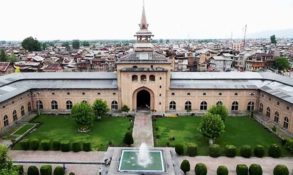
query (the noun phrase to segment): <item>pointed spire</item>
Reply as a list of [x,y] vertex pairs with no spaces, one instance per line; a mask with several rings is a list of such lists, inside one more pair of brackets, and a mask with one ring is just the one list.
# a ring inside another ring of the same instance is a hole
[[144,0],[143,1],[143,8],[142,13],[141,22],[139,26],[140,26],[140,29],[148,29],[148,26],[145,13],[145,9]]

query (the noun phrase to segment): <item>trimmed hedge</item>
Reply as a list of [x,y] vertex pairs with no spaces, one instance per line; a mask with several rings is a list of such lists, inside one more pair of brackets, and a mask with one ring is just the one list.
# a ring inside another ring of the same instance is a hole
[[180,166],[180,168],[184,173],[185,175],[186,173],[186,172],[190,171],[190,164],[188,160],[183,160]]
[[39,169],[35,166],[31,166],[28,168],[27,175],[39,175]]
[[187,152],[188,156],[189,156],[193,157],[197,155],[197,145],[193,145],[195,146],[188,146],[187,148]]
[[289,152],[293,153],[293,139],[287,139],[285,143],[285,147]]
[[259,158],[264,157],[265,153],[265,149],[264,146],[260,145],[257,145],[254,149],[254,155],[257,157],[261,157]]
[[243,164],[238,164],[236,167],[236,174],[239,175],[248,175],[248,169],[247,165]]
[[50,144],[50,140],[42,140],[40,144],[43,151],[44,150],[45,151],[50,150],[51,145]]
[[83,151],[87,151],[85,152],[91,151],[92,147],[91,149],[91,143],[90,142],[87,142],[83,143]]
[[60,144],[60,148],[62,152],[69,152],[70,150],[70,146],[71,146],[69,141],[62,141]]
[[56,166],[54,170],[53,175],[65,175],[65,169],[64,171],[63,167],[59,166]]
[[252,149],[250,145],[243,145],[240,149],[240,154],[242,157],[249,158],[252,156]]
[[221,149],[219,145],[215,144],[211,145],[209,147],[209,155],[212,157],[219,157],[221,154]]
[[195,166],[195,174],[198,175],[207,175],[207,168],[205,164],[201,163],[197,163]]
[[13,165],[13,166],[17,171],[19,175],[23,175],[24,173],[24,169],[23,165]]
[[73,142],[72,145],[72,151],[74,152],[78,152],[82,150],[82,147],[81,142]]
[[236,146],[232,145],[226,145],[225,147],[225,151],[224,151],[226,156],[229,157],[235,157],[237,153],[237,149]]
[[40,174],[43,175],[52,175],[52,166],[50,165],[42,165],[40,168]]
[[218,166],[217,171],[217,175],[228,175],[229,173],[228,168],[226,166],[220,165],[222,166]]
[[268,151],[268,155],[271,157],[275,158],[279,158],[281,155],[281,149],[277,144],[273,144],[269,147]]
[[60,144],[61,146],[60,141],[56,140],[55,140],[52,142],[52,149],[56,151],[60,150]]
[[249,168],[249,175],[262,175],[263,174],[262,167],[258,164],[251,164]]
[[29,141],[31,151],[32,150],[36,150],[40,147],[39,146],[40,143],[38,139],[33,139]]
[[289,170],[287,166],[286,165],[278,164],[280,165],[276,165],[273,171],[273,175],[289,175]]
[[175,150],[178,155],[183,155],[184,153],[184,148],[182,144],[179,144],[175,145]]
[[22,140],[20,143],[20,147],[21,145],[22,150],[29,150],[29,140],[27,139]]

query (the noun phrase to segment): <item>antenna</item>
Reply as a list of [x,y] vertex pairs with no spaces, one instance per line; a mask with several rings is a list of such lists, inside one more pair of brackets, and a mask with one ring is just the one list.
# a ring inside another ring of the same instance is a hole
[[246,42],[246,35],[247,29],[247,25],[246,23],[244,30],[244,37],[243,44],[243,48],[245,48]]

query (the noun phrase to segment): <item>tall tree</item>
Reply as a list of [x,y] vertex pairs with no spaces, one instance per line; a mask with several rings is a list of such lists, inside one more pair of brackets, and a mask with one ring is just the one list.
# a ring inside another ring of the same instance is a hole
[[94,102],[93,107],[93,109],[97,118],[99,118],[105,116],[106,114],[109,110],[108,106],[107,105],[106,101],[99,99],[98,99]]
[[31,52],[32,51],[41,51],[41,44],[38,40],[33,38],[34,37],[27,37],[29,38],[25,38],[22,42],[21,44],[23,48]]
[[70,49],[70,47],[69,42],[65,42],[61,44],[63,45],[62,46],[66,48],[67,51],[71,50]]
[[275,59],[274,65],[278,70],[282,71],[287,70],[291,68],[291,65],[288,59],[284,57],[279,57]]
[[4,50],[5,49],[1,49],[0,54],[0,61],[2,62],[6,62],[7,60],[6,54]]
[[79,49],[80,47],[80,41],[78,40],[73,40],[72,43],[72,48],[75,49]]
[[276,37],[277,36],[273,35],[271,36],[270,37],[271,43],[276,45],[277,44]]
[[93,124],[94,120],[94,113],[91,106],[89,104],[85,103],[81,102],[83,103],[78,103],[73,106],[71,111],[71,115],[75,120],[78,125],[78,131],[83,132],[88,132],[91,128]]
[[209,113],[214,114],[218,114],[224,122],[225,120],[228,116],[228,112],[227,108],[223,105],[215,105],[217,106],[212,106],[208,111]]
[[90,46],[89,42],[87,41],[83,41],[82,45],[86,47]]
[[202,123],[201,124],[200,130],[203,136],[208,138],[209,139],[209,143],[212,145],[216,138],[217,138],[224,132],[225,126],[223,121],[219,115],[217,114],[206,113],[202,119]]
[[12,163],[9,159],[7,155],[8,151],[7,147],[3,145],[0,144],[0,175],[17,175],[19,174],[16,168],[14,167],[13,167]]

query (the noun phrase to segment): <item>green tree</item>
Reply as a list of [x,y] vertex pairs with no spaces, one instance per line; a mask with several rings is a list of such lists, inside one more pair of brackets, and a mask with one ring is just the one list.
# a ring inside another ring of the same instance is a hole
[[13,54],[10,55],[9,54],[6,58],[8,62],[9,61],[11,63],[13,63],[17,61],[17,57]]
[[224,131],[225,127],[224,123],[220,116],[217,114],[206,113],[204,117],[203,116],[201,125],[200,130],[204,137],[206,137],[209,139],[209,143],[212,144],[213,144],[214,140],[220,136]]
[[18,175],[18,172],[16,168],[14,167],[13,167],[12,163],[9,159],[7,153],[8,155],[8,150],[6,146],[0,144],[0,175]]
[[0,54],[0,61],[2,62],[6,62],[7,60],[6,61],[7,56],[6,58],[6,54],[4,50],[5,49],[1,49]]
[[225,120],[228,116],[228,112],[227,108],[223,105],[215,105],[217,106],[212,106],[208,111],[209,113],[214,114],[218,114],[224,122]]
[[279,57],[275,59],[274,65],[277,69],[281,71],[290,69],[291,67],[291,65],[287,58],[283,57]]
[[71,111],[71,115],[75,120],[79,127],[78,126],[78,130],[82,132],[86,132],[89,131],[93,124],[94,120],[94,113],[92,108],[89,104],[85,103],[78,103],[73,106]]
[[41,51],[41,44],[38,40],[33,38],[34,37],[27,37],[29,38],[25,38],[22,42],[21,44],[23,48],[31,52],[32,51]]
[[190,171],[190,164],[188,160],[183,160],[180,166],[180,168],[184,173],[185,175],[186,173],[186,172]]
[[68,52],[70,49],[70,47],[69,42],[64,42],[63,44],[62,42],[62,47],[65,47]]
[[123,142],[124,143],[127,145],[130,145],[134,143],[133,137],[131,132],[127,132],[124,137]]
[[270,37],[271,43],[276,45],[277,44],[276,37],[277,36],[273,35],[271,36]]
[[88,41],[84,41],[83,40],[82,45],[86,47],[90,46],[90,43]]
[[80,41],[78,40],[73,40],[72,43],[72,48],[75,49],[79,49],[80,47]]
[[107,102],[103,100],[99,99],[98,99],[94,102],[93,107],[93,109],[97,118],[100,118],[106,115],[106,114],[109,110],[108,105],[107,107]]

